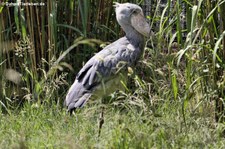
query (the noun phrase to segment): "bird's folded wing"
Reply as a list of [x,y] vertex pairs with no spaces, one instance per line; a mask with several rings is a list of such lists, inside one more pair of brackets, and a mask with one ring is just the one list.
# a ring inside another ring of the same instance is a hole
[[109,79],[114,76],[119,72],[124,69],[128,61],[130,61],[131,60],[127,58],[129,53],[129,50],[124,46],[125,47],[120,47],[117,49],[109,49],[110,47],[105,49],[97,54],[88,61],[80,71],[78,74],[76,79],[80,82],[82,82],[83,86],[87,88],[88,90],[92,88],[94,86],[99,84],[102,80],[106,80]]

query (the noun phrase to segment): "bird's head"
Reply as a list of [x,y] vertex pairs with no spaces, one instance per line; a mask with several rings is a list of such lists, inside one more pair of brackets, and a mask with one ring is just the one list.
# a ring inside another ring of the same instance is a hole
[[123,29],[126,30],[126,28],[130,27],[131,26],[137,31],[141,34],[147,37],[149,36],[150,30],[149,24],[146,21],[141,7],[135,4],[127,3],[119,3],[115,2],[114,5],[116,13],[116,17],[118,22]]

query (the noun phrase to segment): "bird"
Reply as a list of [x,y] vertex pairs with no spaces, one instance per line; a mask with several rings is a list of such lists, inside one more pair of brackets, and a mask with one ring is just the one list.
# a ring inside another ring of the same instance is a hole
[[95,98],[102,98],[117,90],[121,87],[124,87],[121,84],[121,79],[126,78],[127,73],[129,67],[134,67],[141,57],[143,53],[145,45],[145,41],[146,37],[148,38],[151,32],[149,25],[146,20],[144,16],[142,8],[138,5],[130,3],[121,3],[115,2],[114,5],[116,16],[117,21],[120,26],[125,33],[125,36],[120,38],[112,43],[108,45],[99,52],[89,59],[86,63],[77,74],[74,82],[69,89],[64,102],[66,106],[69,113],[71,113],[77,109],[84,106],[88,100]]

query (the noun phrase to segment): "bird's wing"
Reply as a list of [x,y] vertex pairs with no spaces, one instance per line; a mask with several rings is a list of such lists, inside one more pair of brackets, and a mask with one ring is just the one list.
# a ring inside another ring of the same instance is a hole
[[[116,84],[117,76],[121,77],[118,73],[122,71],[127,70],[125,66],[129,66],[133,64],[138,58],[140,55],[140,51],[142,51],[138,48],[135,49],[128,41],[126,37],[120,39],[106,47],[90,59],[83,67],[78,73],[74,83],[73,84],[70,88],[66,97],[65,103],[68,108],[68,111],[72,111],[72,110],[77,108],[78,107],[82,107],[92,95],[93,91],[94,91],[98,92],[99,86],[102,83],[110,83]],[[111,87],[110,90],[114,90]],[[106,89],[104,92],[107,93]],[[115,85],[118,87],[120,86]]]
[[124,44],[121,44],[119,40],[118,42],[114,43],[109,46],[108,46],[98,53],[87,62],[83,67],[78,74],[76,78],[80,83],[81,81],[83,85],[87,90],[91,90],[94,86],[100,84],[102,79],[106,80],[116,75],[119,70],[123,68],[130,61],[132,61],[130,55],[131,57],[132,50],[128,48],[129,43],[127,42],[121,42]]

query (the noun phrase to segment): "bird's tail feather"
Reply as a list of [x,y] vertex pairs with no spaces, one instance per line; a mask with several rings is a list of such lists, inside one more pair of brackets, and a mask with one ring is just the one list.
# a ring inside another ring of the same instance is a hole
[[74,100],[67,105],[68,109],[69,113],[70,112],[78,108],[80,108],[84,106],[87,101],[88,101],[92,94],[90,93],[85,93],[83,96],[76,100]]
[[74,106],[75,108],[79,108],[83,107],[88,100],[91,96],[93,94],[89,93],[84,94],[78,101],[77,100]]

